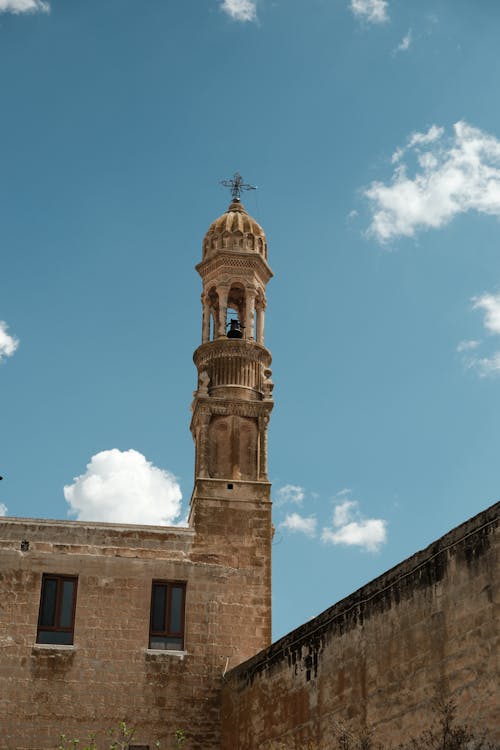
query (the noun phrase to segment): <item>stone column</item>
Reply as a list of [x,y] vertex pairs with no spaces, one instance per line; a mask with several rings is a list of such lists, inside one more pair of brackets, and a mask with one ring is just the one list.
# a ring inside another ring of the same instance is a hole
[[202,343],[208,342],[210,338],[210,306],[208,301],[204,295],[201,296],[202,308]]
[[[227,304],[228,292],[229,290],[225,287],[218,287],[217,290],[219,301],[219,327],[217,337],[222,338],[226,336],[226,324]],[[214,338],[216,337],[214,334]]]
[[259,430],[259,470],[258,475],[260,480],[266,481],[268,480],[267,471],[268,473],[267,458],[268,447],[267,438],[267,429],[269,421],[269,415],[260,416],[258,420]]
[[257,331],[257,335],[256,339],[258,344],[264,345],[264,334],[265,312],[265,306],[261,303],[256,307],[257,315],[256,325]]
[[246,309],[245,330],[244,337],[247,339],[254,340],[254,320],[255,306],[256,290],[248,289],[246,295]]

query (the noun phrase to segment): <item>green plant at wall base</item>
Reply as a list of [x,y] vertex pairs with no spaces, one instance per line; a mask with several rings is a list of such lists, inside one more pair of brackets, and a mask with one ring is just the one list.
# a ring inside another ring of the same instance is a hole
[[186,736],[184,731],[178,728],[175,732],[176,748],[177,746],[178,750],[183,750],[186,740]]
[[429,714],[435,718],[428,728],[417,737],[402,743],[396,746],[373,740],[369,732],[361,733],[349,731],[335,720],[333,730],[336,739],[326,743],[311,741],[305,744],[296,745],[295,743],[275,742],[265,746],[266,750],[500,750],[500,746],[489,742],[483,730],[475,731],[469,725],[461,723],[457,715],[458,711],[456,704],[452,701],[446,702],[435,698],[435,702],[429,709]]
[[[70,738],[64,734],[60,734],[60,743],[56,750],[101,750],[128,750],[129,746],[133,740],[136,730],[130,727],[122,720],[116,728],[110,729],[107,733],[107,741],[98,744],[95,733],[89,734],[87,739],[82,742],[78,739],[74,738]],[[161,743],[157,739],[153,746],[159,748]]]
[[97,747],[94,735],[89,735],[89,738],[82,744],[79,739],[74,738],[72,739],[68,738],[66,734],[60,734],[60,744],[58,745],[57,750],[97,750]]
[[438,700],[433,710],[436,717],[434,723],[418,737],[405,744],[400,745],[398,750],[499,750],[498,745],[493,745],[487,739],[483,729],[477,733],[468,725],[460,723],[457,718],[457,705],[452,701],[446,701]]

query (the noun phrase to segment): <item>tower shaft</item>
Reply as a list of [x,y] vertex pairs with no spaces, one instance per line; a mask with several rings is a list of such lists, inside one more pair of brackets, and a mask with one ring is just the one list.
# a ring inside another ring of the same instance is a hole
[[234,647],[235,661],[247,658],[271,642],[271,545],[272,537],[270,484],[268,480],[267,452],[267,433],[272,404],[271,355],[264,343],[265,288],[272,274],[267,262],[267,243],[263,230],[246,211],[239,200],[233,200],[226,213],[213,222],[204,239],[202,261],[196,266],[202,280],[202,342],[193,355],[199,379],[192,406],[191,430],[195,445],[195,480],[190,511],[190,524],[197,530],[194,557],[198,562],[228,566],[235,571],[230,603],[232,615],[236,614],[238,624]]

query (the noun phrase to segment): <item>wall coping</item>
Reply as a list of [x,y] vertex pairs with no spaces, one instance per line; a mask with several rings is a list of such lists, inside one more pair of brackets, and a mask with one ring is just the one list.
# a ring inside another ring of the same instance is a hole
[[184,526],[173,526],[121,523],[101,522],[36,518],[30,518],[6,516],[0,517],[0,527],[4,525],[12,525],[44,527],[54,526],[62,528],[66,527],[70,529],[97,529],[117,531],[142,531],[185,535],[195,536],[195,531],[192,527]]

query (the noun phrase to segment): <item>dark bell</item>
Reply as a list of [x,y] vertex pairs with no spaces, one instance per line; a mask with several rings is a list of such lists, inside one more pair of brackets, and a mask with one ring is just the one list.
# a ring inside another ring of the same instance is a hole
[[227,338],[242,338],[243,334],[240,322],[236,319],[231,319],[229,325],[229,329],[227,333]]

